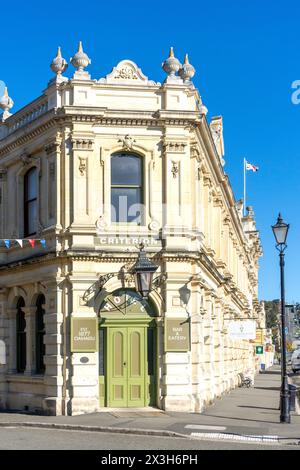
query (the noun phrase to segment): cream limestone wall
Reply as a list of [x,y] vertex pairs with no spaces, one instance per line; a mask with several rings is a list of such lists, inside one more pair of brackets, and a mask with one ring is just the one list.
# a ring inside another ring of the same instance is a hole
[[[100,80],[91,80],[88,74],[68,80],[58,77],[51,82],[42,96],[0,124],[0,238],[23,238],[23,211],[24,175],[32,167],[38,168],[38,214],[36,238],[45,238],[46,246],[0,247],[0,338],[6,345],[6,362],[0,365],[0,408],[39,411],[49,414],[77,414],[99,410],[98,353],[70,353],[70,321],[72,317],[98,315],[102,292],[96,302],[83,300],[85,293],[100,277],[112,272],[117,274],[105,286],[105,292],[111,292],[122,286],[120,273],[128,270],[136,260],[139,239],[146,239],[147,254],[159,267],[158,274],[166,274],[168,279],[150,294],[158,312],[157,381],[157,406],[165,410],[184,411],[199,411],[238,384],[238,373],[254,366],[253,345],[247,341],[234,341],[229,338],[227,330],[229,320],[256,318],[260,311],[257,295],[258,260],[261,250],[252,207],[243,218],[236,205],[229,180],[224,170],[219,141],[224,138],[212,132],[207,122],[205,109],[198,91],[191,82],[169,77],[162,85],[148,80],[132,61],[120,62],[111,74]],[[110,160],[113,152],[133,152],[143,158],[143,189],[145,209],[144,220],[140,226],[125,224],[115,225],[110,222]],[[172,353],[164,351],[164,321],[166,317],[190,318],[191,328],[191,351]],[[46,370],[44,375],[35,374],[35,303],[39,292],[45,295],[45,320]],[[20,295],[25,299],[27,362],[25,374],[16,374],[16,304]],[[187,304],[181,294],[184,286],[190,291]],[[133,288],[132,280],[127,278],[125,285]],[[132,72],[124,74],[124,62]]]

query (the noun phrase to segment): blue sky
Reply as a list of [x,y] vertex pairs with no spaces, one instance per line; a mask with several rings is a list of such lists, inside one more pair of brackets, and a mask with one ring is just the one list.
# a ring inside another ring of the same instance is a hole
[[[160,64],[168,55],[169,46],[174,46],[175,55],[182,61],[186,51],[196,70],[194,83],[200,91],[204,103],[209,109],[208,117],[223,115],[224,125],[226,171],[229,175],[237,200],[243,196],[243,157],[260,168],[258,173],[247,172],[247,204],[254,206],[258,228],[261,232],[264,256],[261,260],[259,298],[264,299],[279,298],[279,276],[278,257],[270,227],[275,222],[279,211],[290,225],[286,258],[286,296],[288,301],[300,301],[298,270],[300,262],[299,238],[300,232],[299,210],[300,190],[300,106],[292,103],[292,82],[300,79],[300,38],[299,29],[300,3],[295,1],[284,2],[267,0],[246,2],[216,0],[212,2],[191,0],[186,2],[164,0],[164,2],[118,1],[108,2],[90,1],[86,3],[76,0],[62,2],[53,0],[43,9],[41,1],[20,2],[15,0],[2,6],[0,79],[8,84],[9,92],[15,103],[14,112],[42,93],[52,75],[48,65],[56,54],[57,46],[61,45],[63,55],[67,60],[76,52],[78,41],[82,39],[84,48],[92,60],[89,70],[94,79],[105,75],[121,60],[126,58],[135,61],[150,79],[163,82],[165,76]],[[66,76],[74,72],[70,65]]]

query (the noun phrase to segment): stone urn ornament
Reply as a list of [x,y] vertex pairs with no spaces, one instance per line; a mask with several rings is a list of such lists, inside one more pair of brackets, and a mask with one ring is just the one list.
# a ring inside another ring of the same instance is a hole
[[84,68],[86,68],[90,63],[91,65],[91,60],[85,52],[84,54],[82,43],[80,40],[77,53],[70,59],[71,63],[77,70],[77,72],[84,72]]
[[169,57],[162,63],[162,67],[165,72],[172,78],[174,78],[181,67],[181,63],[180,62],[174,55],[173,47],[170,48]]
[[61,49],[62,48],[58,47],[57,55],[52,61],[50,65],[51,70],[55,73],[58,77],[62,75],[63,72],[67,69],[68,65],[67,61],[63,58],[61,53]]
[[185,55],[184,63],[180,69],[179,71],[179,75],[185,83],[190,83],[191,79],[195,74],[195,68],[189,63],[188,54]]
[[2,122],[3,122],[12,114],[8,111],[14,106],[14,104],[13,100],[9,97],[7,87],[5,87],[4,90],[4,94],[0,99],[0,107],[3,111],[2,117]]

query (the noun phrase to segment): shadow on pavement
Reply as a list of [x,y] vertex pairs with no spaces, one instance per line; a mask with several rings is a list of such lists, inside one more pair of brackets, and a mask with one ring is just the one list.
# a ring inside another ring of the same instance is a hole
[[270,390],[275,391],[279,391],[280,389],[280,387],[259,387],[255,386],[254,388],[258,390],[267,390],[272,391]]
[[258,422],[274,424],[278,424],[279,420],[277,421],[268,421],[260,419],[251,419],[242,417],[240,418],[230,416],[230,418],[227,414],[227,416],[214,415],[210,414],[204,414],[203,412],[203,416],[208,416],[208,417],[224,419],[230,420],[247,421],[254,422]]
[[280,375],[281,373],[280,369],[279,371],[273,370],[267,370],[260,374],[261,375]]
[[271,408],[263,406],[263,407],[258,406],[242,405],[238,405],[239,408],[250,408],[257,409],[272,410],[277,411],[278,408]]

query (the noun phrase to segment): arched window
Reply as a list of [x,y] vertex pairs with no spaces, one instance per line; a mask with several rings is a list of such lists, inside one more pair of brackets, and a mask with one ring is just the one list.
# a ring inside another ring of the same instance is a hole
[[37,169],[34,167],[27,172],[24,177],[24,237],[30,236],[36,234],[37,228],[37,194],[38,190],[37,185]]
[[143,171],[142,158],[135,155],[124,153],[119,153],[111,156],[111,221],[124,223],[128,222],[139,225],[143,224],[144,217],[143,202]]
[[17,363],[16,368],[18,373],[24,373],[26,366],[26,330],[25,332],[26,325],[25,314],[22,309],[25,305],[24,299],[21,297],[18,301],[17,305],[16,328],[16,340],[17,349],[16,353],[17,359]]
[[45,366],[44,362],[45,350],[44,338],[45,332],[44,316],[45,312],[43,306],[45,303],[45,299],[44,295],[39,295],[36,304],[37,308],[36,313],[36,374],[43,374],[45,371]]

